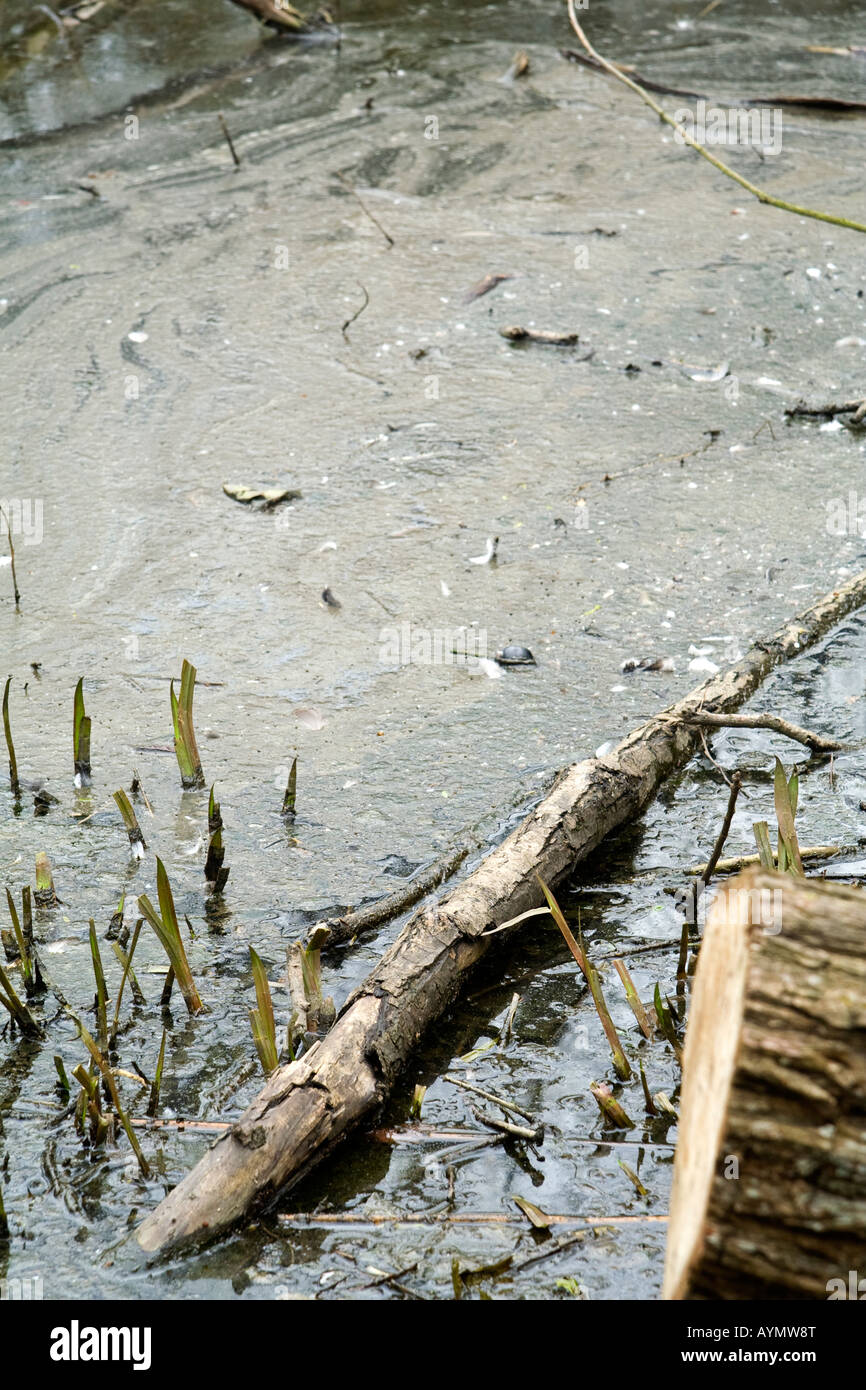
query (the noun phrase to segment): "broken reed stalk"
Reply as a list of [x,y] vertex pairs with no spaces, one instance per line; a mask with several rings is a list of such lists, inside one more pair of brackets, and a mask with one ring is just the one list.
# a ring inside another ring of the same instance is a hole
[[57,906],[58,900],[56,894],[50,862],[48,856],[45,852],[37,852],[35,860],[35,886],[34,901],[39,908],[53,908]]
[[138,897],[138,907],[155,932],[168,957],[174,977],[177,981],[190,1015],[202,1012],[203,1005],[197,991],[188,962],[179,926],[169,879],[161,859],[157,856],[157,885],[160,910],[158,914],[146,894]]
[[621,1105],[614,1097],[610,1086],[606,1083],[593,1083],[589,1089],[597,1103],[606,1123],[617,1129],[629,1129],[634,1127],[634,1123]]
[[682,717],[699,709],[724,712],[740,708],[778,664],[799,656],[850,613],[866,604],[866,571],[816,601],[752,647],[743,658],[631,732],[610,754],[580,761],[563,770],[549,792],[469,876],[436,903],[419,908],[372,971],[348,998],[334,1027],[309,1053],[278,1069],[232,1127],[144,1221],[137,1235],[142,1249],[156,1251],[220,1237],[255,1206],[306,1176],[339,1142],[383,1105],[422,1035],[464,989],[468,977],[497,940],[489,930],[538,906],[542,897],[536,875],[553,885],[566,878],[613,830],[640,815],[661,783],[685,762],[698,745],[698,734]]
[[257,1008],[249,1010],[250,1022],[255,1046],[266,1077],[276,1070],[279,1063],[279,1051],[277,1046],[275,1021],[269,984],[266,969],[256,951],[250,946],[250,959],[257,1000]]
[[15,564],[15,553],[10,522],[6,513],[2,506],[0,506],[0,512],[6,524],[10,558],[11,574],[13,585],[14,600],[16,611],[20,611],[20,593],[18,588]]
[[651,97],[647,91],[614,64],[601,56],[590,43],[579,23],[575,11],[575,0],[567,0],[570,23],[585,51],[608,73],[636,94],[667,125],[677,132],[678,138],[725,176],[731,179],[763,204],[801,216],[866,233],[866,226],[850,219],[797,205],[775,197],[753,184],[714,156],[702,145],[692,137],[684,127],[672,117]]
[[623,985],[627,999],[644,1036],[650,1041],[654,1035],[654,1030],[629,972],[622,959],[616,958],[613,963]]
[[222,835],[222,821],[220,804],[215,801],[213,785],[210,791],[208,817],[209,839],[204,869],[205,880],[212,885],[212,894],[221,894],[230,873],[229,867],[223,867],[225,852]]
[[281,810],[281,814],[288,819],[295,820],[296,810],[297,764],[297,755],[293,760],[289,773]]
[[43,1030],[33,1015],[29,1007],[20,999],[4,969],[0,966],[0,1002],[7,1011],[14,1022],[27,1037],[39,1037],[43,1036]]
[[10,784],[13,796],[17,798],[20,793],[20,785],[18,777],[17,761],[12,737],[9,710],[9,694],[12,676],[8,675],[5,686],[2,705],[2,714],[5,737],[8,751]]
[[86,714],[83,693],[83,678],[80,678],[75,689],[73,717],[73,744],[75,785],[79,787],[89,785],[91,781],[91,720]]
[[68,1006],[66,1011],[75,1023],[92,1059],[98,1068],[108,1088],[117,1115],[134,1151],[142,1176],[148,1179],[151,1175],[151,1171],[143,1153],[137,1137],[121,1104],[113,1072],[107,1060],[78,1016]]
[[113,793],[113,797],[122,817],[128,835],[131,852],[134,858],[139,859],[143,858],[147,848],[137,817],[126,793],[122,788]]
[[218,121],[232,157],[235,168],[240,168],[241,161],[237,153],[226,121],[222,112],[218,112]]
[[539,874],[538,881],[547,900],[550,911],[574,958],[582,972],[588,985],[611,1051],[616,1074],[622,1080],[629,1080],[633,1074],[610,1014],[603,993],[599,974],[573,936],[563,914],[550,890]]
[[788,871],[800,877],[805,876],[795,825],[795,818],[798,799],[799,779],[794,771],[789,781],[780,760],[776,757],[774,776],[774,798],[778,827],[778,857],[780,871]]
[[175,748],[183,789],[198,789],[204,787],[205,782],[195,736],[193,720],[193,702],[196,680],[196,669],[184,658],[182,667],[179,696],[175,694],[174,679],[170,683],[170,695]]

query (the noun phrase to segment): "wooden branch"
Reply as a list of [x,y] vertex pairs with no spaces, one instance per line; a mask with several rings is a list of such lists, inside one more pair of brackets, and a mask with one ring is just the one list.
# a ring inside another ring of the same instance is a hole
[[[858,846],[833,846],[799,847],[802,861],[817,861],[834,857],[843,854],[858,853]],[[716,873],[731,873],[760,863],[760,856],[756,854],[745,854],[717,860],[712,871]],[[692,866],[682,871],[688,874],[705,876],[709,866],[705,863]],[[774,862],[777,862],[777,852],[773,850]]]
[[767,713],[752,715],[729,714],[722,715],[701,710],[683,716],[689,723],[709,728],[759,728],[768,729],[783,735],[808,747],[814,752],[834,752],[839,751],[845,746],[839,742],[821,735],[815,734],[773,714]]
[[569,19],[573,29],[588,55],[604,70],[640,97],[656,114],[663,122],[675,130],[681,140],[719,171],[736,183],[762,203],[801,216],[866,233],[866,226],[850,219],[797,205],[775,197],[753,184],[714,156],[698,142],[648,94],[646,90],[633,80],[621,69],[601,56],[589,42],[577,19],[573,0],[568,0]]
[[866,959],[866,893],[858,888],[753,869],[726,886],[710,912],[698,961],[687,1033],[663,1296],[669,1299],[828,1298],[835,1280],[847,1287],[849,1270],[862,1270],[866,1243],[866,1215],[862,1179],[866,1166]]
[[769,640],[756,644],[741,660],[626,737],[610,755],[578,762],[562,772],[550,791],[513,832],[461,883],[438,903],[418,909],[370,975],[348,999],[331,1031],[298,1061],[278,1069],[235,1125],[142,1223],[137,1238],[145,1251],[157,1251],[219,1236],[257,1204],[266,1202],[310,1172],[348,1133],[380,1107],[426,1028],[436,1020],[461,990],[468,975],[491,947],[484,930],[541,904],[539,873],[549,885],[564,879],[613,830],[639,814],[662,781],[689,757],[698,737],[684,717],[700,710],[730,711],[743,703],[778,664],[799,655],[836,623],[866,602],[866,573],[862,573],[782,626]]

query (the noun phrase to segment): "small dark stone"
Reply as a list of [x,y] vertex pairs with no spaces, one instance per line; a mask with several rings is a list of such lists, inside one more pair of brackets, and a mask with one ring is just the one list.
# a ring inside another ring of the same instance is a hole
[[530,649],[518,644],[510,644],[496,654],[495,659],[500,665],[536,665],[535,659]]

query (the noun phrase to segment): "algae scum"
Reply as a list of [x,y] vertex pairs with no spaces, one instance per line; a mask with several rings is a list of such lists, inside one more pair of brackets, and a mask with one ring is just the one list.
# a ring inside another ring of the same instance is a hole
[[[249,947],[265,962],[280,1033],[288,1022],[284,950],[318,917],[389,892],[474,826],[482,849],[507,831],[560,767],[624,733],[697,682],[690,645],[720,665],[863,562],[858,516],[828,527],[861,484],[862,434],[783,418],[785,405],[863,396],[863,250],[855,234],[768,210],[667,142],[648,111],[556,53],[572,42],[561,12],[543,5],[343,12],[343,42],[299,47],[264,37],[240,9],[203,5],[121,6],[115,24],[36,50],[14,29],[3,47],[0,335],[5,387],[2,503],[12,515],[21,610],[16,614],[8,565],[0,566],[0,633],[19,777],[44,789],[0,790],[0,865],[16,906],[47,852],[60,904],[32,910],[37,956],[87,1028],[98,1030],[89,922],[94,919],[111,1014],[123,971],[105,935],[121,897],[132,929],[140,894],[157,903],[156,855],[164,862],[203,1013],[190,1017],[177,990],[162,1008],[167,958],[148,924],[133,961],[144,1004],[125,986],[116,1056],[123,1107],[142,1117],[167,1030],[158,1115],[212,1123],[235,1119],[262,1084],[248,1013],[256,1004]],[[42,1279],[45,1297],[535,1297],[650,1298],[660,1288],[666,1204],[677,1128],[671,1116],[646,1116],[639,1077],[616,1091],[635,1128],[606,1132],[588,1086],[615,1077],[599,1021],[556,926],[541,916],[483,966],[469,993],[425,1040],[380,1124],[396,1133],[354,1139],[280,1204],[317,1222],[263,1220],[210,1250],[149,1268],[129,1233],[212,1140],[208,1130],[136,1131],[153,1176],[144,1180],[129,1142],[83,1144],[57,1086],[56,1053],[69,1076],[89,1055],[51,993],[33,1005],[46,1037],[0,1037],[0,1176],[10,1238],[0,1244],[0,1277]],[[785,89],[862,96],[856,58],[805,53],[805,46],[857,44],[857,7],[728,5],[700,19],[701,5],[596,6],[590,34],[600,50],[672,85],[731,97]],[[719,771],[700,757],[559,896],[597,963],[621,952],[645,1002],[658,982],[676,1006],[682,870],[709,854],[728,799]],[[801,766],[800,842],[856,845],[863,830],[861,754],[806,761],[797,746],[754,730],[714,737],[714,757],[745,776],[728,852],[752,850],[752,821],[773,820],[773,754]],[[790,111],[778,155],[725,151],[745,176],[809,205],[863,216],[859,118]],[[864,738],[862,621],[853,619],[768,684],[751,704],[854,743]],[[628,1056],[676,1109],[679,1069],[668,1042],[644,1043],[613,968],[602,963],[605,993]],[[207,788],[181,790],[168,685],[186,657],[198,669],[194,720]],[[546,1128],[543,1143],[482,1143],[475,1098],[442,1079],[448,1071],[518,1106]],[[339,1007],[399,929],[399,922],[324,962],[324,987]],[[572,1229],[536,1230],[511,1199],[516,1195],[550,1213],[609,1219],[558,1254],[526,1264]],[[220,895],[205,878],[210,784],[216,784],[228,878]],[[73,786],[73,693],[82,676],[93,782]],[[537,665],[489,668],[451,651],[491,657],[509,644],[531,648]],[[135,859],[113,793],[126,788],[148,848]],[[580,339],[574,346],[502,336],[512,326]],[[296,820],[280,814],[293,757],[298,756]],[[416,1084],[426,1085],[420,1131],[404,1133]],[[530,55],[528,75],[503,83],[517,46]],[[623,671],[622,662],[667,659],[675,669]],[[242,163],[235,169],[216,116],[222,111]],[[428,1226],[396,1219],[433,1212],[460,1218]]]

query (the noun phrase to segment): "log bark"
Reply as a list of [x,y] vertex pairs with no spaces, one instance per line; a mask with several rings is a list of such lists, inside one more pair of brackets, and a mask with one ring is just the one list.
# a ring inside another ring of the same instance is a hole
[[725,886],[711,909],[699,956],[687,1032],[664,1286],[667,1299],[823,1299],[849,1284],[849,1271],[866,1272],[866,895],[862,889],[751,869]]
[[503,843],[493,850],[465,880],[434,905],[419,908],[371,974],[348,999],[330,1033],[302,1059],[277,1071],[238,1122],[143,1222],[137,1237],[145,1251],[158,1251],[220,1235],[249,1210],[297,1182],[358,1123],[379,1108],[421,1036],[461,990],[467,975],[492,944],[482,933],[541,903],[536,873],[553,885],[565,877],[613,830],[638,814],[662,781],[692,753],[698,733],[682,720],[700,709],[723,712],[740,707],[776,665],[800,653],[846,615],[866,602],[865,572],[792,619],[766,641],[757,643],[741,660],[629,735],[610,755],[578,762],[561,773],[548,794]]

